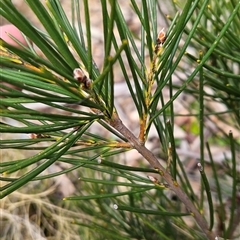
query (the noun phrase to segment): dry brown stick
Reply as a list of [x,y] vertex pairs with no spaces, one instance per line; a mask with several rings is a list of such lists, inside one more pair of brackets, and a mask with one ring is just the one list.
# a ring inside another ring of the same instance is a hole
[[114,114],[112,119],[109,122],[109,124],[123,135],[130,142],[134,149],[136,149],[150,164],[154,169],[158,170],[160,174],[168,184],[170,189],[175,192],[175,193],[178,197],[185,205],[188,210],[195,219],[197,223],[204,233],[209,240],[214,240],[216,237],[212,231],[211,233],[208,229],[208,224],[207,222],[197,209],[189,198],[185,193],[180,187],[178,184],[166,170],[159,162],[157,158],[154,156],[152,152],[148,150],[145,146],[141,144],[139,140],[133,134],[122,122],[120,118],[119,118],[117,114]]

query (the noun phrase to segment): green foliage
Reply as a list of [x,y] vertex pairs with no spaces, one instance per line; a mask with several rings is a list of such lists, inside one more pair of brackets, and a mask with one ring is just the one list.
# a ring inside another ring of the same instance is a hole
[[[64,198],[66,202],[74,201],[70,210],[80,212],[88,218],[72,216],[73,224],[79,226],[79,237],[95,239],[213,239],[217,236],[228,238],[239,237],[236,228],[239,195],[239,179],[237,151],[240,147],[232,132],[222,135],[231,151],[231,159],[226,159],[224,170],[231,180],[231,190],[229,194],[223,193],[219,173],[220,166],[215,163],[204,133],[205,126],[204,119],[214,115],[222,121],[239,130],[240,82],[239,1],[213,1],[199,0],[187,1],[184,6],[173,2],[171,8],[176,13],[175,17],[168,16],[169,25],[166,31],[166,39],[160,38],[157,18],[161,8],[159,1],[145,0],[141,2],[131,0],[131,6],[141,24],[139,37],[129,29],[119,2],[112,0],[100,0],[103,31],[103,46],[104,56],[102,69],[98,69],[93,58],[91,17],[89,13],[88,1],[72,0],[72,16],[76,18],[70,22],[59,0],[47,0],[44,6],[40,1],[25,0],[44,28],[44,32],[34,27],[15,7],[9,0],[2,0],[0,4],[1,15],[23,32],[27,39],[31,40],[28,47],[17,48],[1,40],[1,115],[3,119],[0,128],[2,134],[11,133],[11,137],[1,139],[1,149],[16,149],[29,154],[1,162],[1,198],[7,198],[26,185],[65,174],[71,175],[75,171],[80,177],[80,186],[75,195]],[[174,103],[181,94],[189,94],[195,99],[190,113],[197,118],[192,126],[200,138],[200,161],[199,169],[202,177],[200,196],[195,193],[182,161],[176,150],[176,143],[180,141],[174,137],[174,123],[176,116]],[[119,65],[139,117],[139,138],[135,137],[122,123],[114,102],[115,64]],[[163,167],[145,146],[151,126],[157,132],[160,150],[165,162]],[[129,166],[127,161],[120,161],[120,156],[135,148],[147,162],[136,166]],[[228,119],[221,117],[222,113],[205,104],[208,100],[220,102],[227,107]],[[66,169],[52,173],[46,173],[47,168],[57,163],[68,164]],[[33,103],[40,103],[51,108],[51,112],[39,111],[31,107]],[[217,209],[224,208],[228,196],[231,200],[230,212],[215,213]],[[100,125],[109,135],[89,131],[93,125]],[[208,176],[205,172],[205,165],[211,165],[213,177]],[[85,27],[81,24],[80,7],[84,8]],[[169,91],[169,101],[164,98],[163,91]],[[210,161],[206,164],[204,151],[208,152]],[[40,50],[43,56],[34,50],[32,43]],[[172,79],[177,76],[180,84],[176,84]],[[210,177],[215,185],[214,190],[209,182]],[[19,134],[29,134],[24,140]],[[171,189],[176,195],[170,197]]]

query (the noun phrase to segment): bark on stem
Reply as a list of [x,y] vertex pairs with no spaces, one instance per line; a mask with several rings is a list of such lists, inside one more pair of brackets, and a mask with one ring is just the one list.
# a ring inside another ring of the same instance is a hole
[[127,138],[130,143],[134,149],[135,149],[148,161],[153,168],[158,170],[161,175],[168,184],[170,189],[175,192],[175,193],[178,197],[185,205],[188,210],[195,219],[197,223],[204,233],[209,240],[214,240],[216,236],[214,236],[214,234],[208,230],[208,226],[207,222],[194,205],[189,198],[185,193],[180,187],[178,184],[166,170],[159,162],[157,158],[153,155],[151,151],[149,151],[146,147],[142,145],[138,139],[132,133],[122,122],[116,113],[115,115],[114,113],[112,120],[109,121],[109,124],[122,134],[125,138]]

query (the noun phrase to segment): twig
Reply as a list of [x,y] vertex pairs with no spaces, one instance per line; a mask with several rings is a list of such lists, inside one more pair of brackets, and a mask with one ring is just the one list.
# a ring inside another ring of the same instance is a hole
[[204,232],[208,239],[213,240],[214,240],[216,236],[215,237],[212,231],[211,233],[208,229],[208,223],[196,208],[189,198],[174,179],[159,162],[157,158],[155,157],[151,151],[150,151],[143,145],[140,142],[127,127],[123,124],[121,120],[116,113],[114,115],[113,113],[113,117],[109,122],[109,124],[121,133],[130,143],[150,164],[154,169],[158,170],[159,173],[164,179],[168,184],[170,189],[175,192],[175,193],[178,197],[185,205],[188,210],[195,219],[197,223],[202,230]]

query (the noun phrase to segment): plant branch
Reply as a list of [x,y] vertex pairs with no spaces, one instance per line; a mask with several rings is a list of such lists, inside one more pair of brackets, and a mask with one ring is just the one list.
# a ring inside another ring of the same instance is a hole
[[142,145],[138,138],[136,138],[130,130],[124,125],[119,117],[115,112],[112,119],[108,123],[117,130],[126,138],[127,138],[130,143],[133,147],[135,149],[147,160],[154,169],[156,169],[168,184],[170,189],[175,192],[175,193],[178,197],[185,205],[188,210],[195,219],[197,223],[202,230],[206,235],[208,239],[213,240],[214,240],[216,236],[214,236],[214,234],[208,230],[208,223],[196,208],[189,198],[174,179],[173,178],[167,171],[159,162],[157,158],[154,156],[152,152],[147,149],[144,145]]

